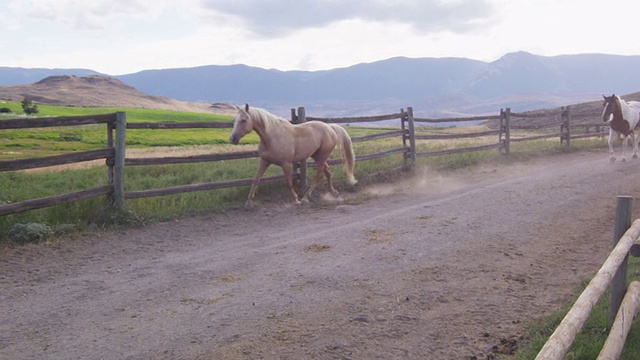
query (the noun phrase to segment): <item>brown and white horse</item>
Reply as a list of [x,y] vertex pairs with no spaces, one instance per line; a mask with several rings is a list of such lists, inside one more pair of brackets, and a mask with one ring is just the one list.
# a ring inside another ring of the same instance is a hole
[[311,121],[301,124],[295,125],[262,109],[251,107],[247,104],[239,109],[234,119],[234,125],[230,138],[230,143],[237,144],[241,138],[252,131],[256,131],[260,138],[259,151],[260,158],[257,173],[252,183],[246,204],[247,209],[253,207],[253,200],[259,180],[265,172],[269,165],[274,164],[282,168],[295,203],[301,204],[293,186],[292,178],[294,162],[303,161],[310,157],[314,159],[317,165],[315,178],[310,187],[304,195],[302,200],[306,202],[318,185],[324,173],[327,179],[329,188],[333,194],[338,195],[332,183],[332,175],[327,163],[332,151],[337,145],[341,146],[348,183],[354,186],[357,181],[354,176],[355,156],[353,151],[351,139],[345,129],[335,124],[328,124],[318,121]]
[[634,101],[627,102],[614,94],[608,97],[603,95],[604,101],[603,105],[602,120],[609,123],[610,129],[608,143],[611,162],[615,162],[616,158],[613,148],[613,142],[616,133],[621,134],[623,138],[622,147],[622,154],[621,161],[626,161],[626,147],[629,137],[633,137],[633,144],[634,148],[632,158],[638,158],[638,144],[640,141],[640,135],[635,131],[639,124],[640,116],[640,102]]

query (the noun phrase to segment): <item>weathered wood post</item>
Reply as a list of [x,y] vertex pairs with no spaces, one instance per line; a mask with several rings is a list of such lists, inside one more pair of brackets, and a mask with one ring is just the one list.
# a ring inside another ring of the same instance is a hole
[[412,107],[407,107],[407,118],[409,134],[409,152],[410,166],[412,166],[416,163],[417,157],[416,152],[415,129],[413,111]]
[[[115,120],[116,118],[114,113],[114,122],[107,122],[107,147],[114,150],[115,155],[114,137],[115,125]],[[114,166],[115,162],[114,158],[108,157],[106,160],[106,164],[108,168],[108,184],[113,186],[114,180]]]
[[[627,289],[627,267],[628,253],[627,255],[615,273],[611,281],[610,301],[609,310],[609,325],[611,326],[613,323]],[[632,212],[633,198],[629,196],[618,196],[616,202],[613,247],[615,248],[619,241],[631,225],[632,219]]]
[[117,112],[115,126],[116,134],[115,145],[114,174],[113,179],[114,183],[113,202],[114,208],[118,211],[124,210],[124,169],[126,146],[126,112]]
[[510,112],[511,112],[510,108],[506,108],[506,110],[501,109],[500,116],[500,121],[501,131],[499,135],[499,142],[501,137],[504,132],[504,147],[505,155],[510,155]]
[[[302,189],[306,189],[308,185],[307,172],[307,158],[299,162],[299,172],[300,176],[299,181],[299,185]],[[298,107],[298,115],[294,117],[295,121],[292,122],[295,124],[301,124],[306,122],[306,109],[303,107]],[[295,114],[292,108],[292,115],[296,115]]]
[[[401,108],[400,111],[401,116],[400,120],[401,130],[403,131],[402,141],[403,147],[407,148],[407,136],[404,132],[406,130],[406,126],[405,123],[407,120],[406,112],[405,112],[403,108]],[[406,161],[406,157],[405,155],[405,159]]]
[[566,145],[569,147],[571,144],[571,115],[570,106],[567,106],[562,108],[562,116],[563,124],[565,124],[565,135]]

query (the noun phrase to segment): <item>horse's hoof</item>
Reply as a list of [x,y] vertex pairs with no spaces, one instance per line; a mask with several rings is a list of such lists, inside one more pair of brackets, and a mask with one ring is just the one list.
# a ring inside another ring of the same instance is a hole
[[626,157],[623,157],[621,160],[621,162],[626,162]]
[[610,160],[611,163],[613,163],[617,160],[616,159],[615,157],[611,157]]
[[245,209],[247,210],[251,210],[255,207],[254,206],[253,202],[247,201],[245,204]]
[[297,203],[295,204],[299,205],[303,203],[305,204],[309,203],[309,199],[306,197],[304,197],[301,201],[297,201]]
[[637,159],[638,158],[638,154],[633,154],[632,157],[633,159]]

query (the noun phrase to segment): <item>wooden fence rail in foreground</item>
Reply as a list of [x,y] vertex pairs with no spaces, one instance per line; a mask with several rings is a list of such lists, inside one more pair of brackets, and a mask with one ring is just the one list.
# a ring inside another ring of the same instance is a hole
[[[168,130],[206,128],[229,129],[234,125],[229,122],[176,122],[154,123],[145,122],[127,123],[125,112],[111,114],[65,117],[14,119],[0,120],[0,130],[5,130],[48,127],[59,127],[101,124],[107,124],[107,148],[46,157],[0,161],[0,172],[32,169],[105,158],[108,169],[108,185],[71,193],[0,205],[0,216],[104,195],[108,195],[117,209],[123,209],[125,199],[130,199],[250,185],[252,178],[177,186],[169,188],[125,191],[124,173],[126,166],[156,165],[234,160],[259,157],[257,151],[246,151],[223,154],[212,154],[178,157],[126,158],[126,132],[142,129]],[[561,141],[580,137],[603,136],[598,130],[592,134],[570,134],[570,117],[562,115],[561,132],[515,139],[510,137],[512,117],[534,117],[528,114],[511,113],[509,109],[501,110],[499,115],[433,119],[429,118],[414,118],[411,107],[396,113],[372,116],[329,118],[307,117],[304,107],[291,110],[291,122],[296,124],[313,120],[339,124],[369,123],[383,121],[398,120],[400,130],[391,130],[375,134],[351,138],[354,143],[393,138],[400,138],[398,148],[369,154],[357,154],[356,161],[366,161],[402,154],[407,165],[415,162],[418,157],[435,156],[492,149],[496,148],[508,155],[511,142],[533,141],[537,139],[559,137]],[[424,135],[416,134],[416,123],[438,124],[488,120],[500,119],[500,129],[467,134],[452,134]],[[492,144],[418,153],[416,149],[416,141],[444,140],[497,136],[497,141]],[[296,171],[294,176],[303,188],[307,186],[307,168],[316,166],[314,162],[301,162],[295,166]],[[261,179],[261,182],[275,182],[284,180],[284,176],[273,176]],[[545,115],[568,114],[568,108],[543,114]],[[331,159],[329,165],[342,164],[343,159]],[[601,125],[588,125],[599,130]]]
[[[622,350],[632,321],[638,311],[638,284],[627,290],[627,271],[626,264],[629,252],[634,248],[640,249],[637,243],[640,236],[640,218],[631,223],[632,197],[621,196],[617,198],[616,215],[614,229],[614,248],[602,266],[579,297],[551,336],[537,355],[536,360],[563,360],[571,347],[575,338],[591,313],[596,304],[609,285],[611,285],[610,314],[614,314],[614,318],[610,320],[613,324],[608,338],[597,359],[617,359]],[[622,301],[626,291],[628,296]]]

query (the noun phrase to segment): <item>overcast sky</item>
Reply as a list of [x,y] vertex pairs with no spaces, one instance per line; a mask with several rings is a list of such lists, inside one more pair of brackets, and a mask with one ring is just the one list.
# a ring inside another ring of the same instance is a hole
[[546,56],[583,53],[600,53],[624,55],[640,55],[640,0],[309,0],[0,0],[0,66],[35,68],[85,68],[111,75],[128,74],[144,70],[216,65],[242,64],[284,70],[316,70],[350,66],[359,63],[377,61],[397,56],[416,57],[464,57],[491,62],[510,52],[523,51]]

